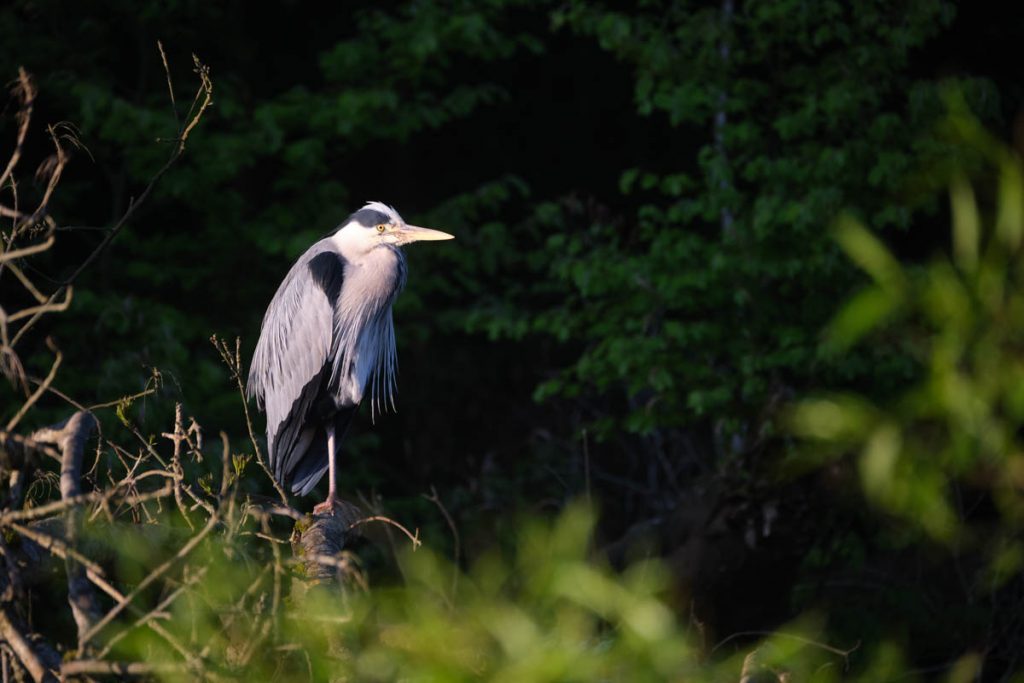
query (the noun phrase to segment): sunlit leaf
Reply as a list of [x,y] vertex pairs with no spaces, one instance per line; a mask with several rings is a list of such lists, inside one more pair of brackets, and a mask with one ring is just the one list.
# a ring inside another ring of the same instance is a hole
[[902,439],[899,429],[893,423],[883,423],[872,431],[866,442],[859,464],[863,485],[869,493],[876,492],[884,494],[890,490],[896,475],[896,467],[902,444]]
[[1015,252],[1020,245],[1022,235],[1024,235],[1024,176],[1022,172],[1020,159],[1016,155],[1002,165],[999,181],[998,214],[996,221],[996,232],[1002,242],[1010,252]]
[[973,190],[966,178],[958,174],[953,178],[950,188],[950,199],[953,222],[953,239],[954,255],[959,266],[968,271],[973,271],[977,265],[981,234],[980,219]]
[[790,423],[794,432],[804,437],[830,441],[856,440],[866,435],[877,418],[875,411],[867,402],[846,396],[824,399],[809,399],[798,404],[792,412]]
[[879,287],[872,287],[863,290],[843,306],[839,313],[831,322],[825,332],[825,344],[827,349],[834,352],[841,352],[854,345],[866,335],[888,321],[899,309],[902,303],[901,299],[892,292]]
[[866,272],[883,288],[893,292],[900,292],[905,286],[903,271],[899,263],[887,248],[859,222],[849,216],[842,216],[836,223],[836,238],[851,259]]

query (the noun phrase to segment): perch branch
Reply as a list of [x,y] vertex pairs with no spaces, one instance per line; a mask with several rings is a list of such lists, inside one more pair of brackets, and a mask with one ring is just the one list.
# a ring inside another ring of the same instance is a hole
[[353,572],[336,572],[331,569],[352,570],[351,566],[340,567],[320,562],[316,558],[339,556],[360,534],[353,530],[359,525],[361,510],[351,503],[339,500],[338,505],[333,514],[313,516],[311,525],[304,529],[297,523],[293,537],[293,556],[301,558],[303,562],[305,578],[316,582],[334,579],[339,574],[338,578],[347,579],[353,578]]

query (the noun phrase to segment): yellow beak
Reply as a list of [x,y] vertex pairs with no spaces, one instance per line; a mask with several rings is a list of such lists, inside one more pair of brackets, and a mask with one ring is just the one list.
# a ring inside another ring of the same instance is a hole
[[441,231],[410,225],[404,225],[394,231],[400,235],[402,243],[408,243],[418,241],[437,241],[454,239],[453,235]]

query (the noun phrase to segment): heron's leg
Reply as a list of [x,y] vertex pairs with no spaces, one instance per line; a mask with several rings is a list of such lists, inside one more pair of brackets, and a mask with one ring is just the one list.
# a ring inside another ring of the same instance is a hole
[[337,501],[336,490],[336,451],[335,428],[333,421],[329,421],[326,427],[328,459],[329,491],[325,501],[315,506],[313,510],[314,514],[333,514]]
[[328,423],[326,430],[327,432],[327,442],[329,465],[329,485],[328,500],[333,505],[336,499],[336,451],[335,428],[333,421]]

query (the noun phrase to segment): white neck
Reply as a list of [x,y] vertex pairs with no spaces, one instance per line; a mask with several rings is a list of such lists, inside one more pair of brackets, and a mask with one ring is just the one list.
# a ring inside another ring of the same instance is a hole
[[355,222],[351,222],[343,227],[329,238],[344,258],[351,263],[358,262],[368,253],[381,244],[375,231],[365,227]]

